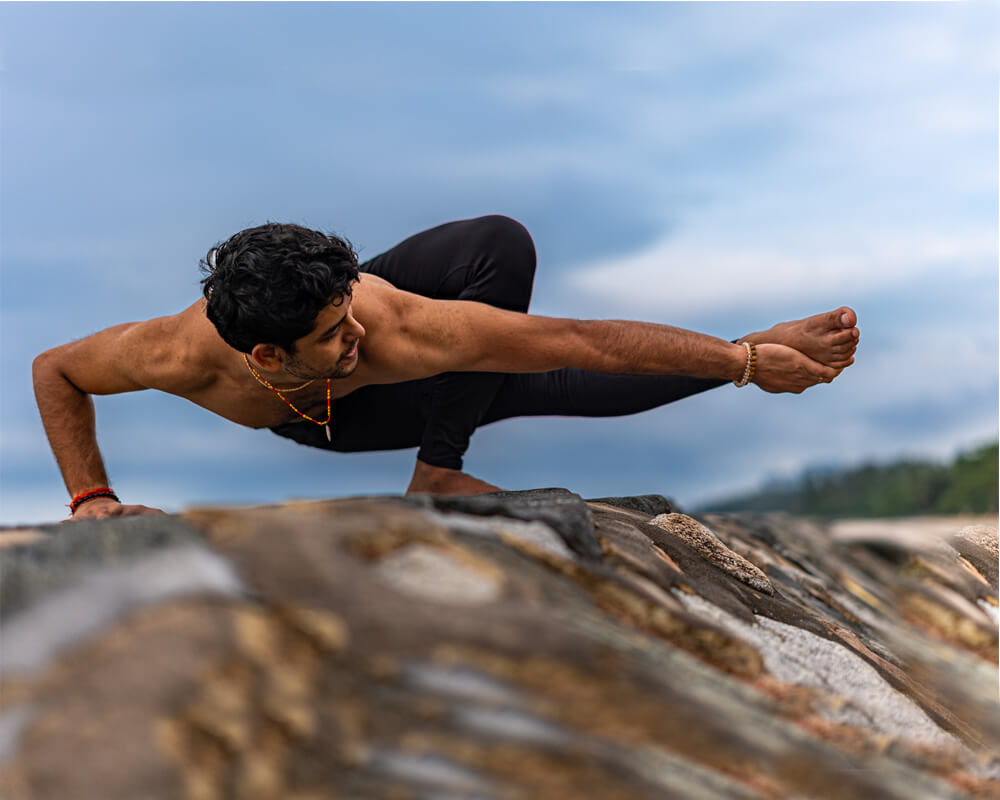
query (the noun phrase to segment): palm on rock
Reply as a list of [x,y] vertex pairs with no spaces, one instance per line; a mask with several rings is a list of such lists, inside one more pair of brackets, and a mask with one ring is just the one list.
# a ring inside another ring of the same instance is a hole
[[99,519],[117,516],[129,516],[155,514],[165,514],[162,510],[142,505],[124,505],[109,498],[99,498],[84,504],[80,505],[76,512],[66,522],[85,519]]

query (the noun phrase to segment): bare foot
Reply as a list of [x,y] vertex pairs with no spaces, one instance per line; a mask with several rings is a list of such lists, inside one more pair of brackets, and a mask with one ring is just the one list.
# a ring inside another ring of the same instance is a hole
[[835,369],[842,369],[852,364],[860,335],[857,325],[857,314],[847,306],[835,310],[798,320],[779,323],[766,331],[750,334],[740,339],[740,343],[746,340],[756,344],[770,343],[786,345],[803,353],[816,361]]
[[448,495],[468,495],[504,491],[500,488],[458,470],[436,467],[417,460],[415,469],[406,493],[409,494],[418,492]]

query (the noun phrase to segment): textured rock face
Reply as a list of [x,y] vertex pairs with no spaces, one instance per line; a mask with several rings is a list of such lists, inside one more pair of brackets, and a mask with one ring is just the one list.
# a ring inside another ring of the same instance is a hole
[[817,525],[778,515],[709,515],[693,520],[654,496],[584,501],[560,489],[469,498],[360,498],[255,509],[223,509],[0,533],[0,799],[157,798],[707,798],[1000,798],[1000,707],[998,703],[996,530],[978,527],[917,551],[874,539],[837,542]]

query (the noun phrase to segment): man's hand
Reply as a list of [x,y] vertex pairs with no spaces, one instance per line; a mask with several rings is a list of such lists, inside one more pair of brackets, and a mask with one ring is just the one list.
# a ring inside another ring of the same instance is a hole
[[822,382],[830,382],[839,375],[842,370],[828,367],[812,359],[795,349],[779,344],[761,344],[756,346],[757,356],[757,366],[753,382],[766,391],[773,393],[791,392],[800,393],[810,387]]
[[117,516],[150,515],[164,515],[164,511],[142,505],[124,505],[108,497],[101,497],[87,502],[79,506],[77,510],[66,522],[78,521],[84,519],[99,519]]

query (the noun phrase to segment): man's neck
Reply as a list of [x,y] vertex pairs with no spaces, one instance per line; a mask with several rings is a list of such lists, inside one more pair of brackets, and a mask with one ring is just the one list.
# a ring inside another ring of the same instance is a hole
[[244,353],[240,353],[250,376],[258,383],[267,388],[279,391],[295,391],[305,388],[318,379],[303,379],[290,375],[283,370],[277,371],[270,371],[266,370],[252,360]]

